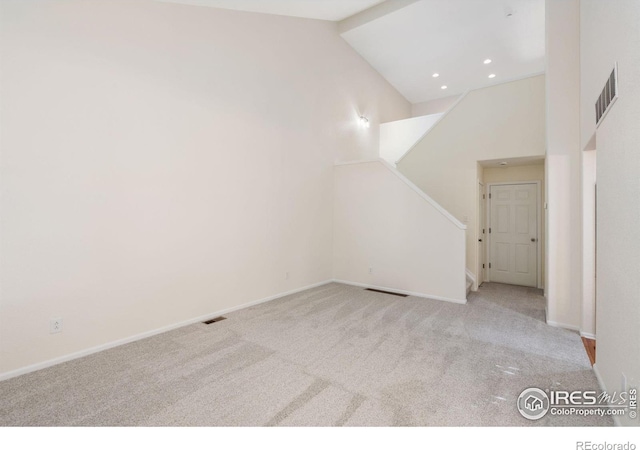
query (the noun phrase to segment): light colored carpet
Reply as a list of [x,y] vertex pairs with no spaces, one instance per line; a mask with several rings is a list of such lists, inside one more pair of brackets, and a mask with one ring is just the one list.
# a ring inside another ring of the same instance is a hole
[[293,426],[353,426],[612,425],[609,418],[548,416],[534,423],[521,417],[516,409],[516,398],[525,387],[580,389],[599,388],[578,334],[544,324],[544,300],[539,290],[488,283],[472,294],[466,306],[412,297],[402,298],[338,284],[330,284],[227,315],[228,319],[211,325],[196,324],[0,383],[0,425],[181,426],[253,426],[270,425]]

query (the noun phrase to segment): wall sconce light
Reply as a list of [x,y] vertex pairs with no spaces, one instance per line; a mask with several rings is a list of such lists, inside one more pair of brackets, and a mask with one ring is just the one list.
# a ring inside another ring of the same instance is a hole
[[368,119],[364,116],[360,116],[359,121],[360,126],[365,129],[370,128],[370,123]]

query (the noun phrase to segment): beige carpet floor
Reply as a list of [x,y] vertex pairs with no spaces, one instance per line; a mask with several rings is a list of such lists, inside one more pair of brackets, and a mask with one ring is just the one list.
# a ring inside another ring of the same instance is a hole
[[339,284],[330,284],[229,314],[226,320],[209,325],[195,324],[0,383],[0,425],[75,426],[343,426],[449,426],[612,425],[610,418],[548,416],[535,422],[522,418],[516,408],[516,398],[524,388],[599,389],[578,334],[544,324],[544,300],[540,290],[487,283],[463,305],[411,297],[397,297]]

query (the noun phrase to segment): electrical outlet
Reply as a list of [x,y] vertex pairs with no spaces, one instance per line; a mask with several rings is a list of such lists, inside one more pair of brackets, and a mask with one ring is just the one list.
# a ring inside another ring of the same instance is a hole
[[370,266],[369,270],[369,274],[372,274],[373,270]]
[[50,319],[50,334],[53,334],[62,332],[63,322],[62,318],[53,318],[55,319]]
[[285,279],[289,279],[289,272],[285,272]]

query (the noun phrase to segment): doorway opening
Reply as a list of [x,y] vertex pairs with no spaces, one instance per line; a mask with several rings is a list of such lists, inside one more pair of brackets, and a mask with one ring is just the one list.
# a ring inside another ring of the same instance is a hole
[[545,274],[545,180],[545,156],[533,156],[507,159],[479,161],[478,177],[480,194],[478,200],[479,209],[483,212],[478,214],[479,223],[477,240],[479,260],[478,272],[486,282],[495,282],[543,289]]
[[489,262],[488,277],[491,281],[522,286],[539,287],[539,238],[538,231],[541,226],[539,222],[540,215],[540,186],[538,181],[528,183],[498,183],[489,185],[489,225],[488,244]]

